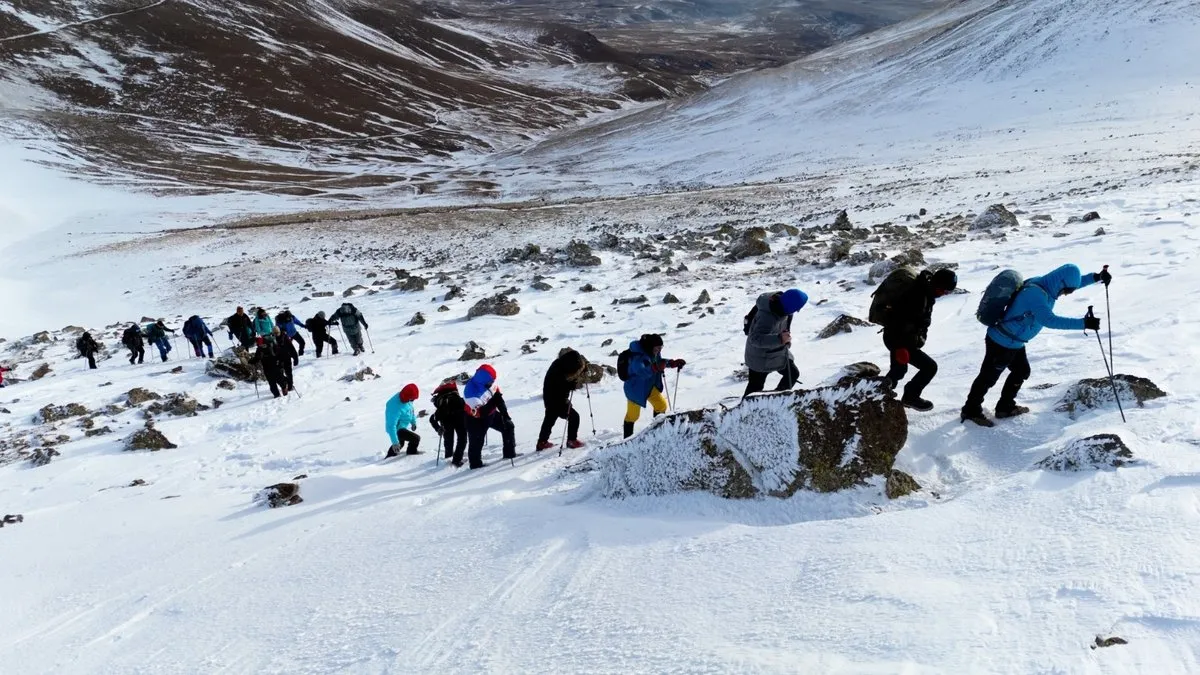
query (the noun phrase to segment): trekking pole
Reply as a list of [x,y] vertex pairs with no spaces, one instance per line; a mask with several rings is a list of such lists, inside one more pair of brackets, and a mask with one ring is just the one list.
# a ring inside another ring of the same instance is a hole
[[369,328],[364,329],[368,338],[368,343],[371,349],[371,353],[375,354],[375,351],[373,347],[373,343],[369,332]]
[[292,391],[296,393],[298,398],[301,399],[303,398],[302,394],[297,390],[293,384],[290,388],[291,390]]
[[[1103,342],[1098,329],[1096,335],[1098,342],[1109,378],[1111,387],[1122,418],[1123,423],[1127,423],[1126,419],[1123,412],[1123,407],[1120,401],[1118,391],[1115,385],[1115,380],[1114,375],[1109,363],[1107,356],[1105,355]],[[1094,317],[1093,309],[1090,305],[1086,317]]]
[[443,435],[441,430],[439,428],[438,433],[439,442],[436,449],[435,456],[435,467],[440,466],[440,459],[442,455],[443,451]]
[[[1105,283],[1106,307],[1106,314],[1109,318],[1108,329],[1109,355],[1109,361],[1111,372],[1115,372],[1115,359],[1113,355],[1112,338],[1112,317],[1109,293],[1108,283]],[[1103,265],[1103,271],[1107,271],[1109,265]]]
[[573,391],[570,392],[568,400],[568,410],[566,418],[566,424],[564,428],[563,437],[560,447],[559,456],[561,457],[567,438],[567,434],[570,423],[570,416],[573,409],[572,401],[573,397]]
[[676,405],[676,401],[680,376],[682,367],[676,369],[677,370],[675,382],[670,403],[671,405],[671,409],[674,410]]
[[590,395],[590,390],[586,381],[585,382],[585,392],[587,396],[588,402],[589,414],[591,421],[593,436],[595,436],[597,432],[595,427],[594,412],[592,407],[592,403]]

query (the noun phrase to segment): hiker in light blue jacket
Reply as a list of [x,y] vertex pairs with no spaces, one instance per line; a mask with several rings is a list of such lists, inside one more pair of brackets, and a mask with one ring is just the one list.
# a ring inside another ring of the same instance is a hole
[[1066,264],[1043,276],[1027,279],[1013,299],[1001,322],[989,328],[985,342],[985,358],[961,412],[961,419],[986,427],[993,427],[995,423],[984,414],[982,406],[986,394],[1007,368],[1009,372],[995,410],[996,418],[1008,418],[1029,412],[1029,408],[1015,404],[1015,397],[1031,372],[1025,347],[1045,327],[1061,330],[1100,330],[1100,319],[1096,317],[1071,318],[1058,315],[1053,312],[1056,299],[1099,281],[1107,285],[1113,280],[1107,269],[1082,276],[1078,266]]
[[399,393],[390,398],[386,404],[385,415],[385,427],[391,441],[391,445],[386,455],[388,458],[398,456],[406,443],[407,449],[405,454],[412,455],[419,454],[418,448],[421,437],[415,433],[417,425],[413,402],[419,398],[418,386],[413,383],[409,383],[402,388]]

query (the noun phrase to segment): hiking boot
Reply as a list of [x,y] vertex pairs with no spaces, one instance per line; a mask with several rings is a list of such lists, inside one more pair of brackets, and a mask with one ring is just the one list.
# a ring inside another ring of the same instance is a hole
[[524,453],[519,452],[515,452],[511,454],[506,454],[501,457],[504,459],[514,459],[523,455]]
[[408,455],[415,455],[422,454],[421,451],[414,449],[410,449],[406,451],[407,456]]
[[585,447],[585,445],[583,442],[576,439],[572,439],[566,443],[566,447],[572,449],[577,449]]
[[395,457],[399,454],[396,448],[389,448],[385,455],[385,459]]
[[904,396],[901,400],[901,402],[905,407],[919,411],[927,411],[932,410],[933,404],[929,401],[918,397]]
[[[489,464],[485,462],[486,463],[481,463],[477,465],[471,465],[468,467],[472,470],[484,468],[488,466],[489,466]],[[461,463],[457,465],[461,467]]]
[[556,447],[555,445],[547,440],[537,442],[536,451],[539,452],[545,450],[552,449]]
[[450,464],[454,466],[456,468],[460,468],[463,466],[464,462],[460,460],[455,460],[457,461],[451,461]]
[[1014,405],[1013,407],[1003,409],[998,406],[995,410],[995,417],[1000,419],[1009,418],[1027,413],[1031,410],[1026,406]]
[[624,422],[623,435],[624,438],[629,438],[633,435],[634,429],[634,423],[630,422]]
[[970,413],[965,412],[961,413],[961,422],[964,423],[970,421],[979,426],[989,428],[995,426],[995,423],[991,420],[981,411],[978,412]]

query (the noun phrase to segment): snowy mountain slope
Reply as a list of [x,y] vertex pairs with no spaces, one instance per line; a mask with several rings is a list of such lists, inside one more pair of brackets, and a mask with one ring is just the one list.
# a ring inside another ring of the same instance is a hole
[[[886,167],[928,182],[961,180],[964,167],[978,167],[980,154],[989,153],[985,170],[1041,180],[1047,167],[1057,174],[1096,173],[1096,154],[1102,154],[1106,165],[1157,160],[1171,168],[1196,157],[1200,123],[1194,108],[1198,58],[1192,36],[1200,23],[1200,11],[1190,2],[1004,2],[971,0],[813,55],[784,68],[742,76],[688,100],[665,104],[610,123],[563,135],[505,161],[513,196],[555,190],[568,194],[643,191],[670,187],[813,178],[850,186],[872,178],[862,167]],[[1131,141],[1143,133],[1155,136],[1152,146]]]

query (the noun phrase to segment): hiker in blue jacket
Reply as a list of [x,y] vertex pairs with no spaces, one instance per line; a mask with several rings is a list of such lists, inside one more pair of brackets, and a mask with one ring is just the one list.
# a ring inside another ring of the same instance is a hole
[[655,417],[664,413],[668,410],[668,402],[664,395],[666,390],[664,372],[666,368],[681,368],[687,363],[681,359],[664,359],[661,355],[663,344],[662,336],[657,334],[646,334],[631,343],[629,349],[631,353],[628,364],[628,377],[625,381],[623,388],[627,401],[627,411],[624,420],[624,437],[629,438],[633,433],[634,425],[640,416],[640,412],[648,403],[652,406]]
[[985,341],[985,358],[961,412],[961,422],[971,421],[983,427],[993,427],[995,423],[984,414],[982,406],[986,394],[1007,368],[1009,372],[995,410],[996,418],[1008,418],[1029,412],[1029,408],[1016,404],[1015,397],[1031,372],[1025,347],[1044,328],[1063,330],[1100,330],[1100,319],[1096,317],[1070,318],[1059,316],[1053,312],[1056,299],[1099,281],[1107,286],[1113,279],[1107,269],[1084,276],[1076,265],[1066,264],[1043,276],[1027,279],[1015,296],[1000,323],[988,329]]
[[207,346],[208,357],[213,359],[213,346],[210,338],[213,334],[207,327],[203,320],[197,315],[192,315],[184,324],[182,330],[184,336],[192,347],[194,352],[197,357],[203,357],[202,346]]
[[418,448],[421,437],[415,433],[417,425],[413,402],[419,398],[419,393],[417,385],[413,383],[408,383],[399,392],[388,400],[385,410],[385,426],[391,442],[386,458],[398,456],[407,443],[406,454],[411,455],[419,454]]
[[284,335],[288,339],[295,342],[298,346],[298,350],[294,350],[296,355],[293,361],[293,365],[298,365],[299,357],[303,355],[306,344],[304,338],[299,332],[299,328],[305,328],[305,324],[301,322],[286,308],[275,317],[276,326]]

